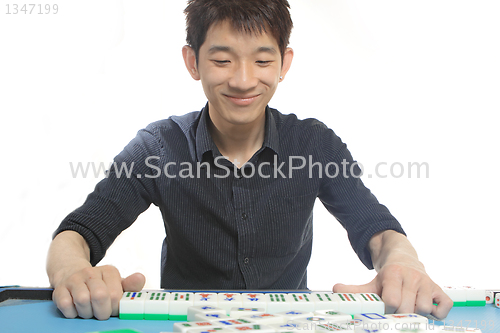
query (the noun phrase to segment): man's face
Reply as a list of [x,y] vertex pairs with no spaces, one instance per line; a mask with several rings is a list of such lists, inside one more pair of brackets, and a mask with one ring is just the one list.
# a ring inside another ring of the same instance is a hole
[[198,65],[196,70],[209,102],[210,117],[216,126],[247,125],[254,124],[264,119],[265,108],[275,92],[280,79],[289,66],[282,66],[280,50],[275,38],[266,33],[256,34],[235,31],[227,21],[213,26],[208,30],[206,39],[199,51]]

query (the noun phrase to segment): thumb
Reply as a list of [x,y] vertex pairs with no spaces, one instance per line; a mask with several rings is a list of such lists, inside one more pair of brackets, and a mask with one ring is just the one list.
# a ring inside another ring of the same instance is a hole
[[378,294],[378,291],[374,282],[375,281],[372,281],[368,283],[363,285],[353,285],[335,284],[332,289],[334,293],[374,293]]
[[145,284],[146,279],[144,275],[140,273],[135,273],[123,279],[122,280],[122,287],[124,292],[129,291],[133,291],[137,292],[142,290]]

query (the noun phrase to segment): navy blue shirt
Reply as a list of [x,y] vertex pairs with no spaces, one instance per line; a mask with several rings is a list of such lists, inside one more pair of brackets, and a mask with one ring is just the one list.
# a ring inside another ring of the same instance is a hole
[[385,206],[381,205],[359,178],[361,171],[354,161],[346,146],[334,132],[316,119],[299,120],[294,114],[285,115],[272,108],[266,108],[265,140],[261,148],[243,167],[238,168],[222,156],[208,131],[209,114],[207,105],[203,110],[155,122],[140,131],[115,159],[116,164],[88,197],[84,204],[66,217],[54,234],[67,230],[77,231],[86,239],[91,251],[91,263],[96,266],[119,233],[131,225],[152,203],[161,210],[166,232],[162,253],[162,272],[161,287],[171,289],[307,289],[307,269],[312,247],[312,214],[317,197],[347,231],[350,243],[362,262],[369,268],[373,268],[367,245],[371,237],[379,231],[390,229],[404,233],[400,225]]

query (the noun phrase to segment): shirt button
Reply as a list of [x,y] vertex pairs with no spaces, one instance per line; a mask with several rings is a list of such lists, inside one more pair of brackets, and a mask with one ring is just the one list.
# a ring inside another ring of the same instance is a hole
[[247,264],[249,263],[249,258],[247,257],[248,258],[244,258],[244,263]]
[[243,219],[241,220],[246,220],[248,217],[246,213],[242,213],[241,218]]

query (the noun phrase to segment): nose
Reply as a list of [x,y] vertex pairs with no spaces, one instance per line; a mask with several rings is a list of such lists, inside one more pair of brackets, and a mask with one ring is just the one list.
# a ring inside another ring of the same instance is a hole
[[250,91],[258,85],[258,80],[255,74],[252,62],[248,61],[243,61],[238,64],[238,66],[235,66],[232,77],[229,81],[229,86],[234,89],[241,91]]

